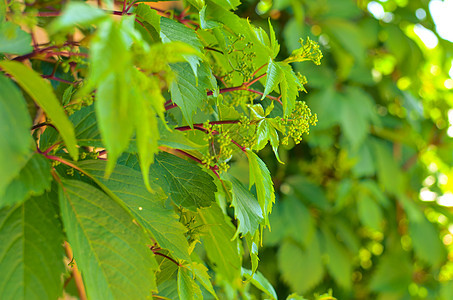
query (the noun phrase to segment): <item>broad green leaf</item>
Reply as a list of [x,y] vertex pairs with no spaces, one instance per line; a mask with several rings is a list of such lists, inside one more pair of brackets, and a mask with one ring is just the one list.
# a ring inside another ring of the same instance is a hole
[[326,266],[328,271],[338,285],[339,286],[347,290],[351,289],[352,281],[352,259],[349,254],[343,246],[337,241],[335,236],[324,226],[322,233],[324,250],[325,254],[326,262]]
[[413,247],[416,254],[420,259],[435,267],[439,266],[446,258],[446,250],[440,238],[438,229],[430,222],[423,215],[419,218],[413,218],[411,214],[408,214],[409,222],[409,231],[412,242]]
[[362,224],[371,228],[375,230],[380,231],[382,227],[383,216],[381,208],[369,195],[365,194],[359,194],[357,201],[357,205],[358,215]]
[[371,279],[370,286],[371,290],[378,292],[389,292],[393,293],[404,292],[412,281],[413,267],[407,253],[399,249],[397,252],[388,252],[379,259],[376,269]]
[[254,273],[250,270],[241,267],[242,275],[243,276],[247,279],[251,278],[250,282],[256,287],[268,295],[272,299],[277,299],[277,295],[273,287],[270,283],[260,272],[256,272]]
[[282,98],[284,115],[289,115],[294,110],[295,106],[296,97],[297,97],[299,93],[299,89],[303,87],[296,75],[289,64],[281,62],[278,62],[279,66],[283,73],[282,79],[280,83],[280,89]]
[[[200,51],[203,47],[197,34],[194,30],[188,27],[181,23],[175,21],[171,19],[163,17],[161,20],[161,27],[160,36],[163,43],[167,43],[176,41],[183,42],[194,47]],[[195,76],[195,83],[198,84],[198,68],[200,64],[200,58],[193,56],[186,56],[186,60],[189,64]]]
[[323,210],[328,210],[330,206],[329,202],[325,194],[324,190],[314,183],[310,181],[306,178],[302,176],[295,176],[287,179],[287,181],[295,190],[297,195],[307,203],[309,203]]
[[272,25],[270,18],[268,20],[269,27],[269,31],[270,47],[273,53],[272,58],[273,59],[276,57],[279,52],[280,48],[280,46],[277,39],[276,38],[275,32]]
[[[197,80],[188,63],[176,63],[171,65],[171,68],[175,75],[175,79],[170,85],[170,90],[173,102],[176,103],[181,110],[186,121],[191,125],[193,124],[192,118],[197,109],[203,106],[207,99],[207,94],[206,90],[211,86],[205,85],[205,78],[199,78],[197,85]],[[199,73],[199,77],[207,77]]]
[[21,55],[29,53],[33,51],[33,47],[31,45],[32,40],[30,34],[22,30],[19,25],[17,25],[11,22],[0,22],[0,53],[7,53],[12,54]]
[[281,94],[283,106],[283,111],[285,116],[291,114],[295,107],[296,96],[297,97],[299,93],[299,89],[303,87],[301,83],[297,77],[289,64],[285,62],[274,62],[270,58],[268,65],[266,82],[265,89],[263,94],[262,99],[267,95],[278,87]]
[[35,101],[45,112],[59,132],[62,137],[71,156],[76,161],[78,157],[78,149],[76,145],[76,141],[73,127],[66,116],[63,108],[60,104],[53,92],[52,88],[49,82],[43,79],[34,71],[25,66],[20,63],[12,61],[0,61],[0,67],[15,78],[17,82]]
[[278,253],[278,265],[284,281],[289,284],[290,288],[295,291],[300,293],[304,293],[311,289],[321,282],[324,275],[324,269],[322,261],[322,256],[317,235],[315,235],[313,240],[305,250],[298,245],[288,241],[283,242],[279,248]]
[[241,2],[238,0],[213,0],[213,2],[226,9],[227,8],[235,10],[240,4]]
[[235,230],[230,222],[226,222],[225,217],[218,205],[214,204],[209,208],[198,209],[197,224],[204,226],[204,233],[202,236],[202,241],[208,257],[211,262],[214,266],[214,270],[224,276],[228,280],[232,282],[240,278],[241,261],[241,257],[238,249],[237,240],[232,240]]
[[64,237],[56,208],[56,194],[47,193],[38,197],[32,197],[22,204],[9,208],[0,209],[0,293],[2,299],[7,300],[28,299],[26,300],[57,299],[62,295],[62,275],[65,271],[64,259],[65,253],[62,246]]
[[134,123],[130,121],[131,117],[136,115],[129,97],[131,87],[135,87],[132,82],[133,78],[132,73],[132,55],[128,48],[125,36],[121,31],[121,26],[125,26],[123,21],[119,26],[113,22],[103,22],[97,32],[97,37],[92,43],[90,50],[91,70],[89,81],[91,84],[97,87],[95,105],[98,124],[106,148],[109,153],[109,158],[106,173],[108,175],[113,170],[116,160],[127,147],[133,134]]
[[15,178],[31,156],[33,148],[33,140],[30,134],[30,130],[32,123],[25,104],[25,100],[17,87],[4,75],[0,74],[0,145],[0,198],[2,197],[7,187],[11,182]]
[[341,95],[342,102],[341,109],[341,119],[340,119],[342,131],[354,150],[358,149],[366,138],[369,132],[369,127],[372,120],[376,118],[374,114],[373,100],[363,91],[354,87],[347,87],[345,93]]
[[167,197],[156,183],[156,180],[151,181],[151,188],[155,191],[151,193],[145,188],[141,174],[132,168],[121,165],[117,165],[108,179],[105,179],[104,172],[106,166],[106,162],[101,160],[87,160],[76,164],[82,169],[94,177],[102,188],[112,192],[122,200],[142,226],[150,231],[160,246],[168,250],[177,258],[190,261],[188,250],[189,246],[185,236],[187,229],[178,221],[178,217],[172,208],[165,208],[164,202]]
[[198,49],[204,48],[200,41],[196,33],[193,29],[187,27],[180,23],[168,18],[162,17],[160,21],[160,25],[161,29],[160,34],[163,42],[166,43],[170,42],[177,41],[183,42],[192,46]]
[[[217,22],[211,20],[207,20],[206,11],[207,6],[204,5],[200,11],[199,10],[200,27],[205,30],[216,28],[221,26],[221,24]],[[200,0],[202,1],[204,0]]]
[[160,21],[161,17],[158,15],[157,11],[153,9],[149,6],[143,3],[139,3],[135,11],[136,15],[142,19],[146,22],[153,26],[153,27],[159,34],[160,30]]
[[141,89],[132,94],[132,102],[134,106],[135,115],[134,120],[136,132],[137,147],[140,165],[145,184],[148,189],[150,186],[148,172],[150,166],[154,160],[154,156],[158,151],[159,129],[158,130],[157,115],[160,115],[163,120],[164,106],[165,100],[160,91],[159,83],[154,78],[150,79],[144,74],[137,70],[134,82],[136,82]]
[[96,24],[109,17],[103,10],[87,4],[83,2],[70,1],[64,8],[60,16],[51,23],[49,27],[49,33],[55,33],[61,31],[69,31],[73,30],[77,25],[82,27]]
[[316,232],[316,226],[312,216],[311,215],[309,210],[300,200],[293,196],[287,196],[281,204],[283,207],[283,216],[286,235],[299,242],[303,247],[308,247],[311,242]]
[[264,217],[265,225],[269,225],[268,214],[271,213],[273,204],[275,201],[274,187],[269,171],[264,162],[253,152],[247,149],[247,154],[249,161],[249,175],[250,177],[249,182],[250,188],[254,183],[256,187],[258,201],[261,207]]
[[346,51],[352,54],[357,64],[363,64],[366,57],[366,53],[364,43],[359,28],[352,22],[340,19],[328,19],[322,23],[322,27],[329,35],[333,39]]
[[160,137],[158,142],[160,146],[165,146],[171,148],[175,148],[183,150],[200,150],[206,146],[198,144],[191,140],[187,138],[183,132],[176,130],[170,130],[166,128],[163,122],[159,122],[159,129]]
[[379,140],[374,140],[374,154],[378,178],[379,182],[383,187],[386,192],[394,194],[400,194],[402,191],[403,179],[402,174],[400,168],[397,163],[393,156],[392,152],[390,148],[386,143]]
[[203,299],[200,288],[195,282],[193,275],[189,269],[184,266],[178,268],[177,280],[179,299],[182,300],[186,300]]
[[19,174],[7,187],[4,195],[0,199],[0,207],[11,206],[23,202],[31,196],[40,196],[45,190],[49,190],[50,188],[52,177],[50,171],[50,163],[41,154],[34,154],[27,163],[21,170]]
[[268,68],[267,67],[266,78],[265,89],[263,93],[263,95],[261,99],[264,99],[266,95],[270,94],[273,91],[277,88],[279,83],[283,80],[283,73],[279,65],[271,59],[269,59]]
[[248,234],[246,236],[246,241],[250,256],[251,264],[251,272],[254,273],[257,271],[258,266],[259,262],[258,251],[258,245],[260,244],[261,238],[261,234],[263,234],[259,231],[255,231],[254,235]]
[[[155,156],[155,161],[150,168],[150,175],[157,179],[157,183],[175,204],[180,205],[195,212],[196,208],[210,206],[215,200],[216,187],[211,176],[202,170],[199,166],[173,155],[163,152]],[[119,161],[119,163],[133,168],[139,171],[138,160],[135,155],[125,155]]]
[[200,284],[216,299],[218,299],[218,298],[211,283],[209,273],[208,275],[208,270],[203,264],[195,262],[193,262],[189,265],[187,265],[187,267],[195,276],[195,277]]
[[249,234],[254,235],[257,230],[258,230],[259,226],[264,220],[262,211],[258,202],[253,194],[238,180],[232,176],[228,176],[227,179],[231,182],[232,186],[231,194],[232,198],[231,204],[234,208],[234,214],[238,221],[238,231],[243,235]]
[[70,180],[65,180],[59,192],[61,213],[68,241],[72,248],[75,260],[82,274],[88,298],[95,299],[123,299],[127,298],[140,299],[146,299],[151,296],[151,291],[156,289],[155,276],[154,272],[158,267],[155,258],[147,246],[151,243],[141,229],[134,223],[131,215],[118,204],[101,191],[92,186],[80,181]]
[[134,12],[136,13],[137,20],[141,23],[135,22],[135,26],[136,30],[140,32],[144,40],[148,42],[148,44],[158,43],[162,40],[159,35],[160,31],[160,17],[157,12],[157,11],[153,9],[149,6],[143,3],[139,3]]

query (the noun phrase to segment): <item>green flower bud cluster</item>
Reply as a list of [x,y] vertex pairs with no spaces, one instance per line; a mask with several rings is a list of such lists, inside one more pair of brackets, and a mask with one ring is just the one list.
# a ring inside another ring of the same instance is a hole
[[307,40],[300,39],[301,48],[294,50],[290,56],[284,61],[288,63],[294,62],[313,61],[316,65],[320,65],[323,56],[318,43],[312,40],[311,41],[307,36]]
[[315,126],[317,122],[317,115],[312,113],[310,109],[306,103],[302,101],[297,101],[296,106],[292,113],[288,116],[280,120],[280,124],[287,128],[286,129],[285,135],[282,140],[282,144],[287,145],[290,137],[293,139],[296,144],[300,143],[302,140],[302,136],[304,133],[309,134],[309,129],[310,125]]
[[223,130],[222,125],[218,124],[213,125],[207,122],[202,125],[207,130],[206,133],[207,133],[205,139],[210,145],[208,153],[203,155],[202,160],[203,165],[207,168],[218,167],[219,172],[225,172],[230,167],[227,163],[230,159],[233,153],[233,145],[231,141],[231,136],[229,130]]
[[65,109],[68,114],[68,115],[72,115],[74,112],[78,111],[83,107],[89,106],[93,104],[94,100],[94,94],[88,94],[90,95],[85,95],[85,96],[72,102],[65,107]]

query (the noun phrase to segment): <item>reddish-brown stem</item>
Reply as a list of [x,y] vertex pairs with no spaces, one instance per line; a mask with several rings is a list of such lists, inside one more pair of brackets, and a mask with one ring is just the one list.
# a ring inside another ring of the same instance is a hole
[[244,153],[248,153],[247,152],[246,148],[242,146],[234,140],[232,139],[231,138],[231,142],[241,149]]
[[205,50],[208,50],[216,52],[223,54],[224,54],[223,51],[210,47],[204,47]]
[[58,142],[52,145],[43,152],[42,153],[42,154],[47,155],[48,155],[48,153],[54,149],[63,142]]
[[176,265],[180,267],[181,266],[177,261],[170,257],[166,255],[159,252],[155,252],[153,251],[154,254],[157,255],[161,256],[171,261],[176,264]]
[[50,123],[46,122],[44,122],[42,123],[36,124],[32,126],[31,130],[33,130],[46,126],[50,126],[54,128],[55,129],[56,129],[54,125]]
[[261,79],[261,78],[265,77],[267,73],[265,73],[263,74],[249,82],[244,85],[247,87],[249,87],[250,86]]
[[48,79],[61,82],[64,83],[72,85],[76,85],[77,83],[78,82],[73,82],[56,77],[53,75],[41,75],[42,78]]
[[[282,103],[280,99],[280,97],[275,97],[273,96],[267,95],[264,97],[270,98],[268,99],[274,100],[278,102],[282,105]],[[264,95],[265,94],[261,92],[256,90],[250,89],[244,89],[247,91],[260,95]]]
[[123,0],[122,14],[124,14],[126,11],[126,0]]
[[256,76],[257,73],[264,67],[269,63],[266,63],[264,64],[256,70],[254,72],[252,75],[252,78]]

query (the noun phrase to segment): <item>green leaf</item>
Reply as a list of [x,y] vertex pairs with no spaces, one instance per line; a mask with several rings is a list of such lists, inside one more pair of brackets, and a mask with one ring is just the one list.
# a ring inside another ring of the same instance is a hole
[[116,166],[108,180],[103,175],[107,162],[99,160],[87,160],[76,164],[82,169],[94,177],[102,188],[114,193],[120,199],[125,203],[139,223],[145,228],[150,231],[160,246],[168,250],[177,258],[190,261],[188,250],[189,246],[185,236],[187,229],[178,220],[178,216],[172,208],[165,208],[164,202],[167,197],[155,182],[155,180],[151,182],[151,187],[154,192],[150,193],[145,187],[141,176],[139,172],[131,168],[121,165]]
[[257,230],[259,226],[264,220],[262,211],[259,204],[253,194],[238,180],[232,176],[228,176],[227,179],[231,182],[232,186],[232,199],[231,204],[234,208],[234,214],[238,221],[238,232],[242,233],[243,236],[249,233],[253,236]]
[[226,9],[228,6],[229,8],[230,9],[235,10],[240,4],[241,2],[238,0],[213,0],[213,2]]
[[253,152],[251,150],[247,150],[247,154],[249,161],[249,177],[250,175],[249,183],[250,187],[255,184],[257,192],[257,197],[263,213],[265,222],[265,225],[269,225],[268,214],[271,213],[273,204],[275,201],[274,187],[269,171],[266,166],[264,162]]
[[352,260],[345,248],[337,241],[335,236],[326,228],[324,226],[323,231],[323,243],[325,254],[326,261],[326,265],[327,269],[337,284],[341,287],[347,290],[351,289],[352,283]]
[[214,269],[225,277],[228,281],[232,282],[240,278],[241,261],[241,257],[238,249],[237,240],[231,240],[235,233],[235,229],[230,222],[226,222],[225,217],[221,210],[217,204],[213,204],[210,208],[198,209],[197,224],[204,225],[204,233],[202,236],[202,241],[208,257],[211,262],[214,266]]
[[446,257],[446,250],[439,236],[439,230],[430,222],[423,215],[419,218],[415,218],[410,214],[408,214],[409,222],[409,228],[410,236],[412,240],[413,247],[416,254],[420,259],[426,262],[430,265],[436,267],[440,265],[444,261]]
[[[202,170],[199,166],[173,155],[163,152],[155,156],[155,161],[150,168],[150,175],[157,179],[157,183],[175,204],[180,205],[195,212],[196,208],[210,206],[215,200],[216,187],[211,176]],[[137,157],[133,155],[122,156],[119,163],[133,168],[139,170]]]
[[178,41],[183,42],[192,46],[198,49],[202,49],[203,47],[195,31],[192,29],[180,23],[168,18],[162,17],[160,21],[160,25],[161,29],[160,34],[163,42],[166,43],[174,41]]
[[345,93],[341,95],[342,102],[341,109],[341,119],[340,119],[342,131],[347,139],[350,143],[353,150],[357,149],[361,146],[368,134],[371,120],[374,116],[373,100],[365,92],[358,88],[352,87],[347,87]]
[[187,265],[187,267],[195,276],[198,282],[216,299],[218,299],[211,282],[210,277],[208,273],[208,269],[202,264],[195,262],[190,263],[192,264]]
[[206,30],[215,28],[223,26],[219,23],[211,20],[207,20],[206,11],[207,6],[205,4],[199,12],[200,26],[200,27],[205,30]]
[[49,191],[52,178],[50,171],[50,163],[41,154],[34,154],[22,169],[19,174],[7,187],[5,193],[1,198],[0,207],[7,206],[11,206],[22,202],[26,200],[31,196],[40,196],[45,190]]
[[250,270],[243,268],[241,268],[242,274],[247,280],[251,277],[251,278],[250,282],[256,287],[262,291],[272,299],[277,299],[277,295],[273,287],[270,283],[260,272],[256,272],[254,273]]
[[26,91],[45,112],[59,132],[63,139],[71,156],[76,161],[78,157],[78,150],[75,137],[74,129],[72,125],[65,114],[64,110],[57,99],[49,82],[41,78],[36,72],[17,62],[11,61],[1,61],[0,65],[3,69],[14,77],[19,85]]
[[384,292],[395,293],[408,291],[407,288],[412,281],[413,267],[411,261],[406,252],[399,250],[397,251],[389,252],[382,256],[378,262],[376,269],[371,279],[370,286],[371,290],[378,292]]
[[269,60],[266,76],[265,90],[264,91],[261,100],[265,98],[265,96],[272,92],[273,91],[277,88],[279,83],[283,80],[283,72],[280,67],[278,63],[273,61],[271,57]]
[[400,168],[397,163],[393,156],[392,152],[389,146],[385,143],[379,140],[374,140],[374,153],[375,161],[379,183],[384,187],[384,191],[394,194],[401,194],[403,187],[403,179],[402,174]]
[[279,267],[284,281],[289,284],[290,288],[295,291],[301,293],[305,293],[320,283],[324,275],[324,270],[318,237],[315,235],[313,240],[305,250],[304,250],[294,243],[286,241],[281,245],[278,251],[278,257]]
[[283,106],[283,111],[285,116],[291,114],[295,107],[295,102],[298,95],[299,94],[298,89],[303,87],[303,86],[297,77],[289,64],[284,62],[274,62],[270,58],[268,65],[266,82],[265,87],[263,94],[262,99],[271,92],[279,87],[281,94]]
[[[210,87],[205,84],[203,79],[199,78],[197,85],[197,80],[188,63],[176,63],[171,65],[171,68],[175,75],[175,79],[170,85],[170,90],[173,102],[176,103],[181,110],[186,121],[191,125],[193,124],[192,118],[197,109],[203,106],[207,99],[207,94],[206,89]],[[199,77],[202,77],[201,73]]]
[[383,217],[381,208],[371,197],[366,194],[360,194],[357,200],[357,208],[359,217],[362,224],[371,228],[375,230],[380,231],[382,226]]
[[366,57],[366,53],[364,44],[364,40],[361,35],[361,32],[359,28],[355,23],[348,21],[340,19],[328,19],[322,23],[321,27],[322,26],[333,40],[337,42],[345,51],[352,54],[357,64],[363,64]]
[[158,142],[160,146],[165,146],[171,148],[175,148],[183,150],[201,150],[204,146],[196,143],[186,137],[186,136],[183,132],[176,130],[170,130],[166,128],[163,122],[159,122],[159,126],[160,138]]
[[278,52],[279,54],[280,46],[277,39],[276,38],[275,32],[272,25],[270,18],[268,20],[269,27],[269,31],[270,47],[272,51],[272,55],[271,58],[273,59],[277,56]]
[[283,73],[282,79],[280,83],[280,89],[282,98],[283,106],[283,111],[285,116],[291,114],[295,107],[295,102],[297,97],[299,93],[299,88],[303,88],[303,86],[300,82],[293,70],[291,66],[287,63],[279,62],[279,66]]
[[32,40],[30,34],[22,30],[19,25],[17,25],[11,22],[0,22],[0,53],[6,53],[19,55],[23,55],[29,53],[33,51],[33,47],[31,46]]
[[299,242],[303,247],[308,247],[312,240],[316,232],[316,226],[312,216],[309,210],[300,200],[293,196],[287,196],[281,204],[283,207],[283,213],[284,213],[282,217],[285,221],[285,229],[286,233],[285,235],[290,237]]
[[140,299],[146,299],[151,296],[151,291],[156,289],[155,276],[154,272],[158,267],[152,253],[147,246],[150,242],[142,230],[134,223],[131,215],[121,206],[95,187],[79,181],[65,180],[59,192],[61,213],[68,239],[73,251],[75,260],[82,274],[88,298],[97,299],[123,299],[127,298]]
[[179,299],[184,300],[203,299],[199,286],[196,284],[192,274],[189,269],[184,266],[178,268],[177,280],[178,290]]
[[62,31],[70,31],[74,30],[75,26],[79,26],[83,27],[96,24],[109,17],[103,10],[87,4],[83,2],[69,2],[64,8],[60,16],[55,19],[49,26],[48,32],[51,34]]
[[135,116],[134,107],[129,98],[132,86],[134,88],[132,72],[132,58],[131,53],[128,48],[125,36],[121,31],[121,26],[126,26],[123,21],[119,26],[113,22],[103,22],[97,32],[97,39],[94,40],[90,49],[91,71],[88,85],[92,85],[97,87],[95,105],[98,124],[105,146],[109,153],[109,158],[106,173],[108,175],[113,170],[116,160],[127,147],[133,134],[134,124],[131,120],[131,116]]
[[62,246],[64,237],[55,203],[56,195],[47,193],[38,197],[32,197],[22,204],[9,208],[0,209],[0,267],[0,294],[4,300],[31,299],[58,299],[62,294],[62,275],[65,271],[63,260],[65,253]]
[[139,3],[135,11],[136,15],[138,16],[144,21],[150,24],[157,32],[161,31],[160,25],[160,21],[161,17],[160,17],[155,9],[151,9],[151,7],[143,3]]
[[134,106],[135,116],[134,120],[136,132],[137,147],[142,174],[146,187],[150,188],[148,172],[150,166],[154,160],[154,156],[158,151],[159,130],[156,115],[160,115],[163,120],[164,106],[165,100],[161,93],[159,84],[155,78],[151,79],[139,71],[137,69],[135,80],[141,90],[134,93],[132,92],[132,102]]
[[32,123],[25,104],[25,100],[17,87],[6,77],[0,73],[0,139],[1,143],[0,152],[0,197],[1,199],[7,187],[11,182],[19,173],[23,166],[26,164],[32,153],[33,145],[33,140],[30,134],[30,130]]

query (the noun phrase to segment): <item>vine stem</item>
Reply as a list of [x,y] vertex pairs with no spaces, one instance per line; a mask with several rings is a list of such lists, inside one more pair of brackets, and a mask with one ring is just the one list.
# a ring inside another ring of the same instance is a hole
[[161,256],[171,261],[177,265],[178,267],[182,267],[181,266],[177,261],[170,257],[162,253],[155,251],[151,251],[156,255]]
[[[72,266],[72,272],[75,284],[79,295],[79,299],[82,300],[87,300],[86,292],[85,289],[80,271],[79,271],[76,263],[75,262]],[[73,258],[73,253],[71,248],[68,242],[66,240],[64,243],[67,258]]]

